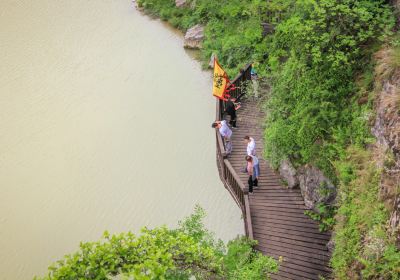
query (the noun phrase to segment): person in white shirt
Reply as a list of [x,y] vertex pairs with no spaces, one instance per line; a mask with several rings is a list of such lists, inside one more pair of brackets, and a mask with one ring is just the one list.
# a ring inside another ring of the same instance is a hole
[[232,145],[231,141],[232,131],[229,127],[226,122],[226,120],[222,120],[224,121],[216,121],[212,124],[212,128],[216,128],[218,129],[220,134],[224,139],[226,153],[229,154],[232,152]]
[[246,144],[247,142],[247,155],[250,156],[255,156],[256,154],[256,147],[255,140],[251,137],[246,135],[244,138],[245,142]]

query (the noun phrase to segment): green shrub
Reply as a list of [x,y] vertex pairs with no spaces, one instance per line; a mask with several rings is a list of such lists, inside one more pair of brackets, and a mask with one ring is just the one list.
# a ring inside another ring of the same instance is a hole
[[334,217],[336,212],[336,208],[332,206],[321,203],[316,204],[317,212],[312,211],[307,209],[304,213],[308,216],[314,220],[319,222],[319,231],[324,232],[332,229],[335,223],[335,219]]
[[[369,103],[361,106],[356,102],[355,97],[361,88],[354,80],[360,71],[365,71],[363,80],[370,85],[373,79],[371,67],[365,67],[371,58],[370,52],[364,50],[365,46],[369,45],[389,34],[393,24],[393,18],[390,8],[382,1],[338,1],[322,0],[318,1],[288,1],[290,8],[286,7],[276,27],[274,35],[269,37],[267,42],[270,47],[268,54],[268,64],[272,78],[272,94],[268,104],[265,153],[275,164],[288,157],[300,164],[314,163],[334,178],[334,168],[331,163],[340,156],[349,143],[363,145],[369,142],[368,111],[371,107]],[[285,131],[288,127],[292,128],[290,136]],[[276,136],[278,131],[283,131],[282,135]]]
[[[266,13],[266,2],[263,0],[232,0],[228,1],[200,0],[189,0],[184,8],[176,8],[174,0],[138,0],[138,5],[144,8],[148,13],[159,16],[161,19],[169,21],[172,25],[184,31],[196,24],[202,24],[206,26],[205,35],[205,39],[203,43],[202,57],[205,64],[207,63],[213,53],[217,54],[219,60],[232,79],[244,65],[262,56],[266,47],[262,37],[262,28],[260,23],[264,14]],[[261,74],[266,71],[261,69]]]
[[376,169],[375,164],[370,153],[359,148],[351,147],[348,151],[349,158],[336,162],[337,169],[339,173],[340,182],[338,208],[336,219],[337,223],[335,227],[335,248],[331,262],[336,279],[400,279],[400,253],[395,247],[384,227],[388,219],[388,212],[379,198],[379,189],[380,171]]
[[39,279],[110,279],[115,276],[121,276],[130,279],[141,279],[145,280],[156,279],[189,279],[192,275],[199,279],[248,279],[259,280],[269,278],[268,273],[277,272],[278,264],[273,258],[264,256],[254,250],[255,241],[251,241],[244,237],[234,239],[225,246],[221,240],[215,240],[214,235],[204,228],[202,220],[205,215],[204,210],[197,205],[194,214],[179,223],[178,229],[169,229],[164,226],[153,229],[142,228],[140,235],[136,235],[130,232],[111,235],[106,231],[101,241],[93,242],[82,242],[78,251],[65,257],[49,267],[48,276]]

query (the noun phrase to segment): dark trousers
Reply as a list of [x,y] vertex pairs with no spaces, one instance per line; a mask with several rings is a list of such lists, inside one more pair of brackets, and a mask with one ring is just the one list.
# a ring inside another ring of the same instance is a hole
[[248,179],[249,188],[249,192],[252,193],[253,191],[253,187],[257,187],[258,185],[258,180],[256,177],[253,181],[253,177],[250,175]]
[[230,120],[229,122],[232,127],[236,127],[236,112],[232,113],[234,114],[229,114],[230,116]]

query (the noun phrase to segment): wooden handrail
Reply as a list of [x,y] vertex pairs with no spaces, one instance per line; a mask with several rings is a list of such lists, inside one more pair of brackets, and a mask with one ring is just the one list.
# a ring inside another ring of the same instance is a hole
[[[242,211],[244,222],[246,235],[251,239],[253,239],[253,233],[249,200],[248,193],[248,189],[244,184],[227,158],[224,142],[223,138],[216,129],[217,162],[221,178],[234,199]],[[251,79],[250,71],[251,69],[251,64],[247,64],[243,69],[229,84],[228,86],[235,84],[238,88],[229,93],[231,96],[236,97],[242,93],[242,89],[240,83]],[[217,99],[216,106],[216,120],[223,120],[223,109],[225,105],[224,101]]]
[[247,236],[251,239],[254,239],[252,224],[251,214],[250,209],[249,195],[247,193],[244,197],[245,205],[245,218],[244,216],[245,222],[245,227]]
[[219,149],[221,152],[222,157],[225,158],[227,157],[227,155],[224,144],[224,141],[221,135],[220,136],[218,132],[217,134],[217,144],[219,148]]
[[230,81],[229,85],[234,84],[240,80],[245,74],[248,70],[252,70],[249,68],[251,68],[251,64],[247,64],[241,71],[241,72],[237,74],[235,78],[231,81]]
[[228,159],[225,159],[224,162],[227,167],[229,171],[232,175],[235,180],[242,191],[244,192],[246,188],[239,176],[236,172],[231,164]]

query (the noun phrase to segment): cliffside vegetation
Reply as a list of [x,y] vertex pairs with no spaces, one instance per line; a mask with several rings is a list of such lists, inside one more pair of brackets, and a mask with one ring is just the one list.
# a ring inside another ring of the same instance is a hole
[[[213,52],[231,76],[235,75],[240,67],[249,62],[256,62],[259,75],[268,82],[270,90],[264,101],[267,112],[265,135],[265,155],[276,169],[283,160],[288,160],[296,167],[311,165],[318,167],[338,187],[335,211],[326,211],[336,216],[319,217],[320,221],[328,218],[330,227],[334,224],[334,251],[331,263],[335,279],[400,279],[400,253],[395,241],[399,239],[399,232],[388,227],[389,213],[394,210],[389,202],[400,193],[398,181],[392,180],[389,187],[390,199],[382,194],[382,177],[387,174],[385,164],[397,164],[390,148],[383,155],[375,145],[376,139],[370,132],[376,115],[377,97],[385,79],[400,73],[400,41],[395,26],[398,1],[370,0],[269,0],[232,0],[228,1],[198,0],[188,0],[183,8],[177,8],[173,0],[138,0],[138,4],[148,12],[167,20],[174,26],[184,30],[195,24],[201,23],[207,27],[202,52],[205,63]],[[373,57],[385,48],[390,55],[384,59]]]
[[278,264],[273,258],[264,256],[253,249],[254,242],[243,237],[232,240],[225,246],[223,242],[214,238],[213,234],[204,228],[202,221],[205,215],[204,210],[197,206],[195,212],[178,225],[178,229],[170,229],[163,227],[152,229],[143,228],[139,236],[130,232],[113,235],[105,232],[102,241],[80,243],[80,249],[75,253],[67,256],[50,267],[46,277],[36,279],[134,279],[142,280],[159,279],[190,279],[193,275],[197,279],[225,279],[240,280],[244,279],[255,280],[269,279],[269,273],[278,271]]
[[251,61],[259,60],[258,54],[262,56],[266,51],[266,45],[260,43],[263,41],[262,32],[262,28],[260,24],[262,17],[266,10],[266,1],[262,0],[247,0],[243,1],[239,0],[224,1],[204,0],[191,0],[186,2],[185,6],[177,8],[174,0],[137,0],[139,6],[144,8],[147,12],[171,23],[174,27],[185,30],[198,23],[206,25],[202,56],[207,64],[212,53],[217,54],[218,58],[223,64],[224,68],[232,77],[236,75],[241,67]]

